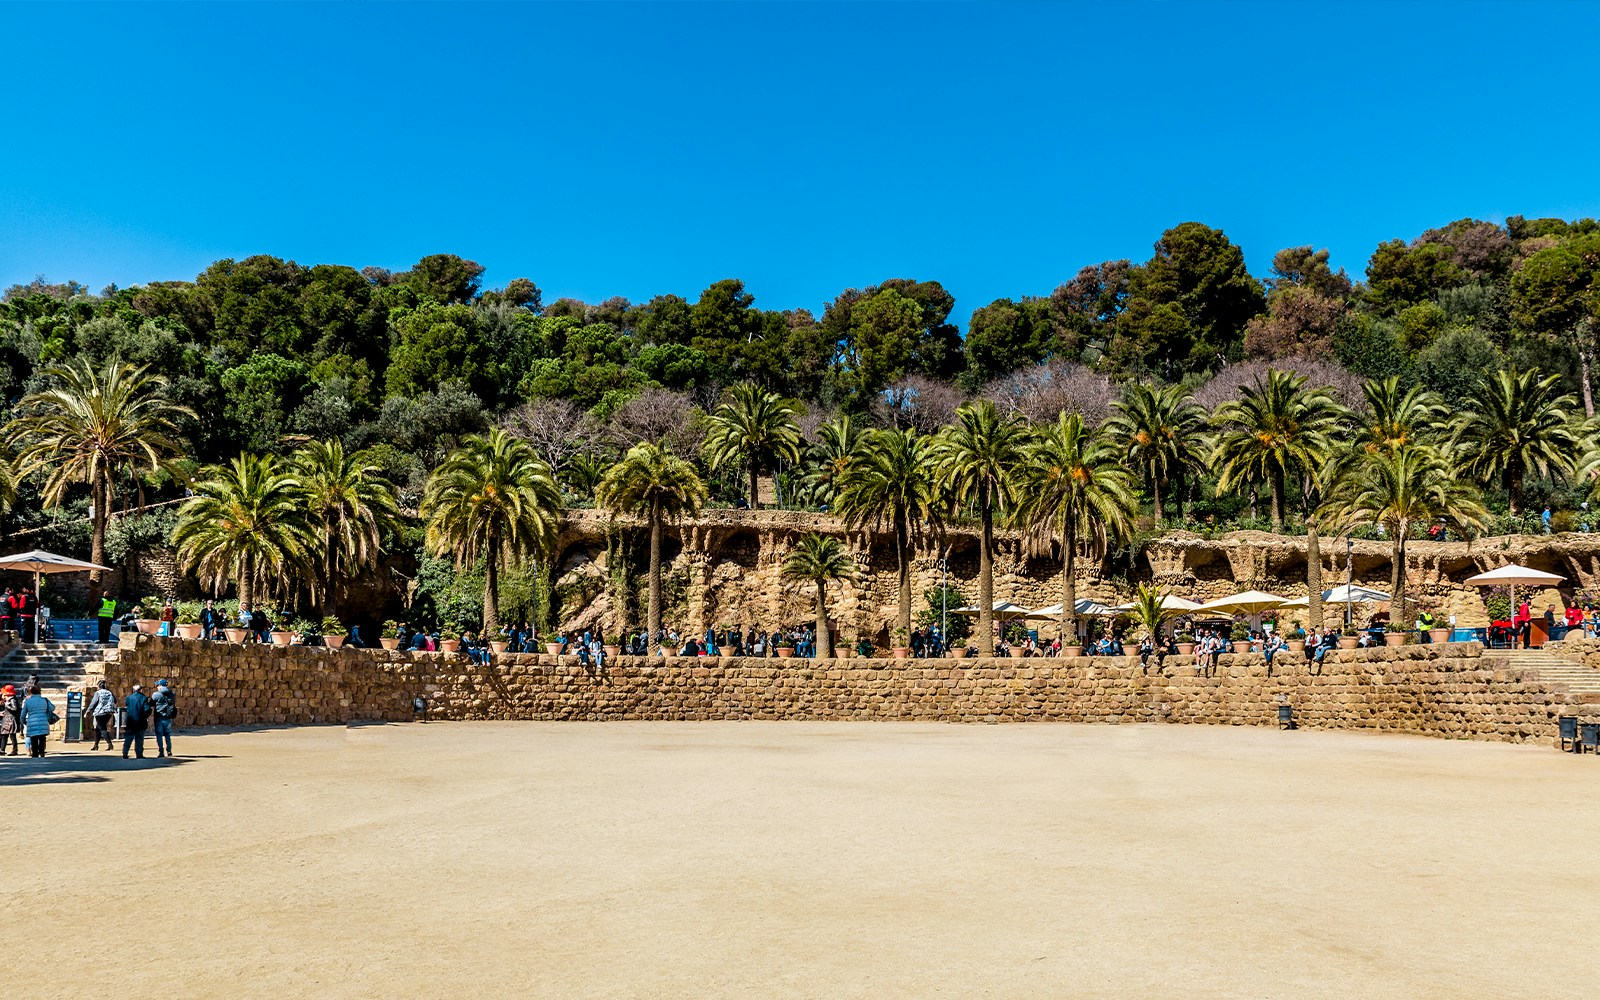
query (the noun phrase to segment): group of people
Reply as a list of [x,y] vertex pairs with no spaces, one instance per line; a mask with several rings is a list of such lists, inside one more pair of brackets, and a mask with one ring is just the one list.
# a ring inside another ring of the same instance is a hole
[[[167,679],[162,678],[148,696],[137,682],[120,704],[105,680],[101,680],[85,707],[85,718],[91,721],[96,736],[92,750],[115,748],[113,731],[119,706],[124,714],[123,723],[122,756],[127,759],[132,751],[139,758],[145,758],[145,740],[153,726],[158,757],[172,757],[172,732],[178,709],[177,697]],[[0,755],[18,755],[19,735],[27,737],[30,758],[43,758],[46,754],[46,741],[51,728],[59,719],[55,704],[43,695],[37,677],[30,677],[21,685],[7,684],[0,688]]]
[[30,588],[26,586],[19,589],[6,588],[0,598],[0,632],[15,630],[24,642],[37,642],[37,624],[39,613],[39,604],[37,594]]

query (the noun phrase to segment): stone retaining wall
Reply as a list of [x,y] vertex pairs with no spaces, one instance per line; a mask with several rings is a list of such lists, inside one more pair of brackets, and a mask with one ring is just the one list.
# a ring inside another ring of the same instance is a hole
[[1134,658],[926,660],[654,659],[621,656],[602,673],[581,667],[573,656],[502,655],[491,669],[475,665],[459,654],[232,645],[128,634],[106,665],[107,678],[119,696],[137,682],[169,678],[182,698],[182,725],[298,724],[410,719],[412,698],[422,695],[435,719],[622,720],[777,720],[1157,722],[1276,726],[1278,704],[1287,702],[1304,728],[1372,730],[1518,742],[1552,740],[1559,714],[1593,714],[1600,706],[1577,704],[1562,690],[1518,669],[1495,669],[1474,643],[1333,652],[1319,674],[1302,659],[1279,655],[1271,676],[1261,655],[1224,655],[1213,677],[1199,676],[1191,657],[1168,657],[1164,673],[1145,675]]

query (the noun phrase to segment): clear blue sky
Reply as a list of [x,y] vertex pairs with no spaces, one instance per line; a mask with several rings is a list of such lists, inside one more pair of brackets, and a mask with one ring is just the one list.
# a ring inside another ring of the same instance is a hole
[[490,286],[526,274],[552,298],[696,294],[716,278],[742,277],[762,308],[820,307],[840,290],[898,276],[941,280],[957,297],[958,318],[997,297],[1047,293],[1083,265],[1121,256],[1144,260],[1162,229],[1191,218],[1226,229],[1261,275],[1276,248],[1312,242],[1356,275],[1377,242],[1464,217],[1600,215],[1600,127],[1591,48],[1600,34],[1600,6],[1585,4],[900,4],[882,4],[78,4],[0,4],[0,87],[8,112],[0,163],[0,286],[42,275],[100,286],[192,277],[214,258],[269,253],[302,261],[404,267],[428,252],[455,252],[486,264]]

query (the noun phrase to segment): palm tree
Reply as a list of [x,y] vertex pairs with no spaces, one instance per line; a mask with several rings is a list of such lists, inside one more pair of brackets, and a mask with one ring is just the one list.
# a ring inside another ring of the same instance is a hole
[[708,419],[708,431],[702,446],[702,452],[712,472],[730,465],[742,464],[748,469],[750,488],[750,508],[757,507],[759,474],[762,469],[782,460],[797,461],[799,456],[800,428],[794,417],[800,411],[796,404],[771,392],[747,383],[732,386],[729,400],[718,407]]
[[641,442],[630,449],[619,463],[610,469],[597,487],[596,496],[598,503],[615,514],[635,514],[646,518],[650,533],[650,543],[647,624],[650,642],[655,644],[661,633],[661,551],[663,524],[666,520],[694,514],[707,497],[706,485],[690,463],[674,455],[657,444]]
[[1391,451],[1408,444],[1428,443],[1449,412],[1442,398],[1436,393],[1416,385],[1402,392],[1398,376],[1391,376],[1383,380],[1369,380],[1362,386],[1368,410],[1360,416],[1360,435],[1366,451]]
[[1453,439],[1461,472],[1486,479],[1499,478],[1508,493],[1511,515],[1521,514],[1525,481],[1530,471],[1549,478],[1572,474],[1583,449],[1583,425],[1577,400],[1570,394],[1559,392],[1559,375],[1542,376],[1538,370],[1501,370],[1483,380],[1478,390],[1461,409]]
[[466,437],[429,479],[419,513],[427,523],[426,543],[435,556],[452,555],[458,567],[484,559],[486,571],[482,629],[487,632],[498,626],[498,581],[502,561],[512,564],[548,553],[554,542],[562,511],[560,492],[550,466],[529,443],[511,437],[499,428],[491,428],[487,434]]
[[1019,469],[1020,519],[1036,530],[1053,534],[1060,539],[1063,563],[1060,632],[1064,644],[1077,635],[1075,570],[1079,546],[1087,542],[1091,554],[1102,556],[1109,542],[1131,536],[1138,507],[1133,491],[1134,478],[1125,465],[1120,451],[1107,437],[1085,426],[1081,414],[1061,412],[1056,422],[1043,429],[1028,452],[1028,461]]
[[1346,529],[1362,523],[1382,524],[1392,541],[1391,592],[1401,611],[1391,621],[1406,621],[1404,594],[1406,571],[1406,545],[1414,529],[1440,520],[1462,532],[1483,526],[1488,516],[1471,485],[1455,477],[1449,462],[1437,450],[1429,446],[1408,444],[1389,452],[1379,451],[1366,454],[1329,502],[1330,513]]
[[1128,460],[1143,478],[1153,500],[1153,513],[1157,523],[1164,518],[1162,491],[1170,481],[1177,480],[1179,487],[1179,512],[1181,517],[1182,482],[1188,470],[1199,463],[1202,457],[1207,414],[1180,385],[1156,386],[1136,382],[1128,384],[1123,394],[1113,405],[1115,412],[1106,425],[1106,432],[1122,449]]
[[1324,460],[1331,452],[1344,412],[1326,387],[1307,389],[1305,376],[1273,369],[1267,372],[1266,378],[1242,389],[1239,398],[1220,404],[1213,420],[1221,429],[1213,456],[1219,473],[1218,491],[1227,490],[1250,480],[1269,482],[1272,495],[1272,529],[1282,529],[1285,507],[1286,479],[1292,470],[1306,468]]
[[1147,632],[1158,643],[1161,639],[1161,628],[1166,622],[1183,614],[1182,609],[1165,607],[1166,591],[1149,584],[1139,583],[1136,588],[1132,606],[1129,610],[1130,617]]
[[[91,562],[103,564],[105,535],[113,503],[114,483],[121,470],[153,472],[172,468],[171,457],[181,451],[175,438],[178,418],[195,416],[192,411],[167,399],[169,380],[158,374],[111,359],[102,371],[92,367],[86,359],[80,358],[43,371],[51,386],[25,396],[18,405],[19,416],[10,423],[8,434],[25,442],[17,462],[20,475],[44,471],[43,500],[50,505],[61,505],[71,484],[82,482],[90,486],[92,527]],[[101,582],[101,570],[90,572],[90,589],[97,589]]]
[[957,410],[955,423],[942,430],[932,449],[937,483],[953,502],[974,504],[981,520],[979,591],[979,643],[983,655],[993,656],[993,528],[996,509],[1010,509],[1016,499],[1014,471],[1025,462],[1031,434],[1027,424],[1018,415],[1001,415],[989,400],[965,404]]
[[836,502],[841,480],[851,465],[858,457],[866,429],[847,411],[818,428],[817,438],[806,451],[807,470],[804,480],[810,501],[817,506],[832,507]]
[[855,573],[854,563],[838,540],[813,532],[801,537],[795,548],[783,563],[781,571],[784,578],[808,581],[816,585],[817,637],[817,659],[827,659],[833,656],[831,632],[829,628],[826,598],[826,584],[831,581],[852,578]]
[[348,455],[339,440],[308,442],[291,457],[293,486],[301,496],[320,549],[320,602],[327,614],[336,614],[338,579],[361,572],[377,564],[383,532],[397,528],[399,515],[395,489],[381,477],[381,469],[365,461],[362,454]]
[[193,486],[194,495],[181,505],[172,539],[183,567],[198,574],[203,586],[220,591],[230,579],[235,581],[241,606],[255,604],[261,593],[280,593],[289,589],[281,584],[287,577],[309,564],[308,552],[315,539],[304,497],[287,469],[274,457],[242,454],[225,466],[209,466]]
[[938,525],[940,518],[932,455],[932,440],[909,428],[904,430],[876,430],[863,436],[858,455],[845,466],[838,480],[834,509],[852,529],[870,525],[874,530],[887,523],[893,531],[897,564],[898,608],[897,627],[909,636],[911,625],[911,597],[910,568],[913,543],[919,538],[925,525]]

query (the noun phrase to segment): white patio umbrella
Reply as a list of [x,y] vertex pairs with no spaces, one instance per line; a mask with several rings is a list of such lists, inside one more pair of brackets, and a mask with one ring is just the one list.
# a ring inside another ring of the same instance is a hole
[[107,570],[111,568],[40,550],[31,551],[0,557],[0,569],[28,571],[34,574],[34,594],[39,594],[40,575],[45,574]]
[[[1117,609],[1111,608],[1089,598],[1080,598],[1075,602],[1074,613],[1079,616],[1098,617],[1106,617],[1114,614]],[[1030,611],[1025,617],[1031,620],[1053,620],[1059,618],[1063,609],[1063,604],[1059,602],[1051,605]]]
[[[1171,594],[1163,594],[1159,605],[1163,610],[1180,611],[1191,611],[1200,609],[1203,605]],[[1119,605],[1111,610],[1118,612],[1123,612],[1133,610],[1135,604],[1129,603]]]
[[[1005,600],[996,600],[993,605],[992,612],[997,620],[1026,617],[1030,614],[1029,609]],[[980,614],[981,609],[975,606],[969,606],[955,609],[951,609],[949,613],[975,617]]]
[[1537,570],[1516,564],[1510,564],[1503,567],[1467,578],[1464,582],[1478,586],[1488,586],[1507,585],[1510,589],[1513,627],[1515,632],[1516,600],[1516,588],[1519,584],[1533,587],[1554,585],[1565,580],[1564,576]]
[[[1376,603],[1390,600],[1392,596],[1384,592],[1358,585],[1342,585],[1323,592],[1322,600],[1325,604]],[[1281,608],[1309,608],[1309,597],[1302,597],[1286,601]]]
[[1278,609],[1286,603],[1287,599],[1278,595],[1252,590],[1222,598],[1201,605],[1194,610],[1201,612],[1220,612],[1230,614],[1242,614],[1250,616],[1255,627],[1260,628],[1260,615],[1266,611]]

